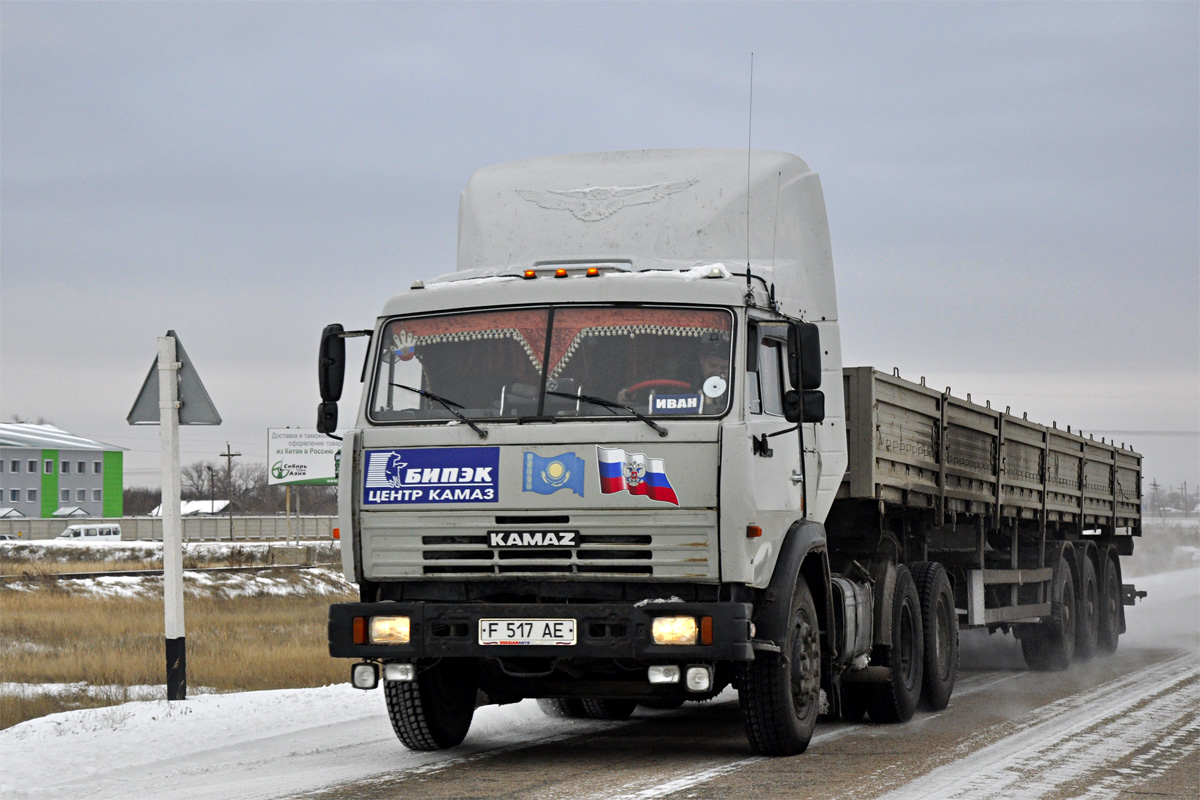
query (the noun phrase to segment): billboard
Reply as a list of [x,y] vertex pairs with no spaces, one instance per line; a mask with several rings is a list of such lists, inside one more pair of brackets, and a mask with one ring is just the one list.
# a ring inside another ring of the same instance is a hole
[[287,428],[283,429],[268,429],[268,468],[270,485],[336,485],[338,478],[341,442],[333,439],[312,429]]

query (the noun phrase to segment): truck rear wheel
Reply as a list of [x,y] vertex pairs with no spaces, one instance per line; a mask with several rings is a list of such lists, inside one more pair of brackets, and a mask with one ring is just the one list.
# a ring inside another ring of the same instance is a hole
[[1100,604],[1098,583],[1095,569],[1090,559],[1085,557],[1082,561],[1077,609],[1074,658],[1078,661],[1087,661],[1095,656],[1097,648]]
[[600,720],[626,720],[631,716],[637,705],[637,700],[585,698],[581,701],[585,716]]
[[924,664],[920,706],[926,710],[937,711],[947,707],[955,685],[959,662],[959,629],[953,589],[943,566],[936,562],[917,562],[910,567],[920,600],[923,629]]
[[922,690],[924,666],[924,641],[920,598],[911,574],[906,566],[898,565],[891,603],[891,645],[883,649],[887,652],[877,661],[892,671],[886,683],[868,685],[866,695],[867,711],[873,721],[879,723],[896,723],[908,721],[915,712]]
[[463,741],[470,727],[476,702],[477,686],[474,661],[470,659],[445,659],[419,672],[415,681],[384,681],[384,693],[390,720],[397,737],[409,749],[427,751],[443,749],[458,745]]
[[580,719],[588,717],[581,699],[574,698],[538,698],[537,703],[540,710],[546,715],[551,717]]
[[1099,603],[1097,649],[1101,655],[1110,655],[1117,650],[1120,633],[1120,616],[1123,599],[1120,580],[1116,563],[1110,558],[1105,558],[1099,588]]
[[748,738],[752,749],[763,755],[795,755],[806,750],[815,728],[820,706],[821,674],[820,633],[814,600],[804,577],[799,575],[792,597],[790,622],[781,654],[765,654],[742,666],[739,699]]
[[1076,618],[1076,607],[1074,590],[1069,566],[1064,558],[1059,561],[1051,585],[1052,616],[1051,620],[1025,632],[1021,640],[1023,655],[1028,667],[1035,671],[1062,671],[1068,668],[1074,655]]

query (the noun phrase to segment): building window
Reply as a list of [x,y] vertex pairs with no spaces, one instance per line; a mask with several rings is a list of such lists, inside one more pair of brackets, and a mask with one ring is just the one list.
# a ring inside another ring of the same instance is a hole
[[86,502],[86,489],[78,489],[76,495],[76,500],[81,503]]
[[70,501],[70,489],[60,489],[60,502],[66,503]]
[[70,462],[65,460],[61,462],[61,468],[60,470],[62,474],[70,474]]
[[31,474],[36,474],[37,470],[37,459],[32,459],[28,461],[28,472]]
[[86,461],[77,461],[77,472],[80,474],[86,474]]
[[53,461],[48,459],[44,461],[44,474],[53,474]]
[[19,460],[12,460],[10,464],[10,471],[14,473],[20,473],[20,464]]
[[97,503],[102,502],[102,489],[93,489],[92,494],[92,500]]
[[38,497],[38,489],[28,489],[26,493],[26,498],[28,502],[36,502]]
[[10,489],[9,492],[9,498],[11,502],[19,502],[20,498],[20,489]]
[[94,474],[102,474],[102,461],[94,461],[93,464],[93,470]]

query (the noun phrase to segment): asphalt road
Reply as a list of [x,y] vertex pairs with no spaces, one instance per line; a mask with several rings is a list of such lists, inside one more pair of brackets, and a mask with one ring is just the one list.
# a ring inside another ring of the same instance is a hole
[[[629,800],[732,798],[839,798],[905,800],[924,798],[1200,798],[1200,626],[1189,611],[1165,624],[1161,616],[1135,640],[1126,637],[1116,655],[1076,665],[1065,673],[1031,673],[1024,668],[1016,642],[1009,637],[965,632],[963,668],[949,709],[923,714],[904,725],[821,723],[807,753],[795,757],[772,759],[755,756],[747,747],[735,693],[728,691],[716,700],[671,711],[639,710],[625,723],[578,722],[578,729],[557,727],[545,738],[506,745],[500,738],[434,765],[402,769],[306,796],[328,800],[348,798],[497,798]],[[1197,604],[1189,591],[1186,609]]]

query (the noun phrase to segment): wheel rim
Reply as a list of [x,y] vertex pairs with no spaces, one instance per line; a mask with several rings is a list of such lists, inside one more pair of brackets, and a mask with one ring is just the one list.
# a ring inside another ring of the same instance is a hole
[[816,628],[803,613],[797,621],[791,661],[792,665],[791,678],[793,703],[797,717],[806,717],[816,702],[820,687],[819,636]]
[[912,688],[915,684],[918,665],[915,656],[915,634],[912,609],[905,602],[901,614],[899,636],[899,667],[906,686]]
[[939,593],[935,616],[935,635],[933,645],[935,649],[933,662],[936,666],[939,675],[943,680],[949,677],[951,669],[951,649],[949,645],[951,633],[951,628],[949,612],[944,601],[944,597]]

